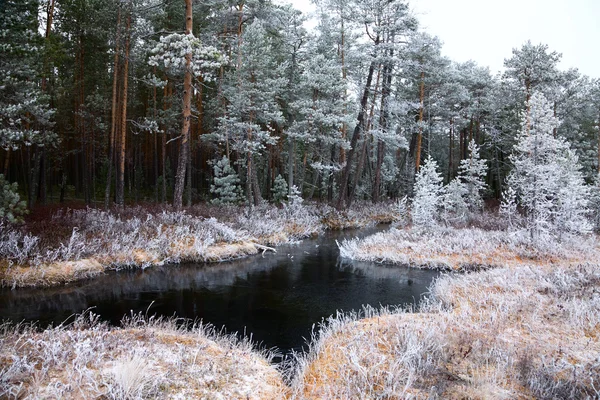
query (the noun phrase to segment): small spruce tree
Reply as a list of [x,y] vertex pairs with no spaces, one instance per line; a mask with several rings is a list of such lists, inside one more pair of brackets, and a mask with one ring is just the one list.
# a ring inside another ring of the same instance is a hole
[[288,192],[288,186],[286,180],[279,173],[275,180],[273,188],[271,190],[273,198],[273,202],[277,204],[283,204],[287,198]]
[[482,193],[486,187],[484,180],[487,170],[486,161],[481,159],[479,146],[471,139],[468,148],[470,155],[467,159],[461,160],[459,167],[458,176],[465,189],[465,202],[471,212],[478,211],[483,207],[483,202]]
[[25,201],[21,201],[18,192],[18,187],[17,183],[9,183],[5,178],[3,174],[0,174],[0,221],[6,221],[9,223],[15,223],[22,222],[22,216],[27,213],[26,205]]
[[225,204],[235,204],[239,202],[241,198],[240,181],[236,172],[230,165],[230,161],[225,155],[223,158],[214,164],[214,184],[211,185],[210,192],[216,196],[211,202],[214,204],[224,205]]
[[414,186],[415,194],[413,201],[412,216],[414,226],[431,227],[436,225],[439,214],[439,207],[441,206],[444,190],[442,182],[443,178],[437,169],[437,163],[429,156],[424,164],[420,169],[416,175],[415,188]]

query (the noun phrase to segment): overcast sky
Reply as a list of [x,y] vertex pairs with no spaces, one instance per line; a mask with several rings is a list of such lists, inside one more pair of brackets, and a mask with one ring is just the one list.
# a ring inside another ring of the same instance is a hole
[[[550,50],[562,53],[561,69],[578,68],[582,73],[600,79],[600,0],[414,0],[409,2],[417,15],[423,30],[433,35],[437,35],[444,43],[443,54],[456,61],[462,62],[471,59],[483,66],[488,66],[493,74],[502,69],[503,60],[511,56],[513,48],[519,47],[529,39],[535,44],[543,43],[549,45]],[[309,0],[288,1],[305,13],[313,8]]]

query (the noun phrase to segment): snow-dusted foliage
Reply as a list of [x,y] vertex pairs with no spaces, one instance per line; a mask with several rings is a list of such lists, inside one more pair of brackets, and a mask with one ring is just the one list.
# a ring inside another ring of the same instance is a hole
[[469,158],[460,161],[458,177],[460,178],[461,182],[465,189],[465,201],[470,211],[477,211],[481,209],[483,205],[482,193],[486,187],[484,180],[487,170],[486,161],[480,158],[480,151],[479,146],[472,139],[468,146],[469,152]]
[[218,51],[215,47],[204,44],[192,34],[186,34],[174,33],[166,36],[162,36],[157,44],[151,52],[152,54],[148,61],[149,65],[159,67],[173,75],[181,75],[185,68],[186,62],[186,55],[191,54],[191,71],[195,77],[202,77],[204,81],[211,81],[217,77],[212,73],[217,70],[223,65],[227,63],[227,58]]
[[591,218],[591,222],[592,222],[596,231],[600,231],[600,173],[596,177],[594,184],[591,188],[591,193],[589,206]]
[[514,166],[508,177],[508,186],[514,190],[517,203],[522,206],[526,213],[528,229],[532,240],[536,241],[548,235],[560,238],[563,233],[588,233],[591,227],[587,218],[587,206],[589,195],[589,188],[585,185],[577,157],[565,140],[553,137],[553,129],[558,126],[558,120],[553,114],[552,106],[542,94],[536,93],[530,99],[530,112],[523,118],[521,131],[511,159]]
[[287,199],[288,193],[288,187],[287,183],[283,177],[279,173],[276,178],[272,189],[271,190],[273,198],[273,202],[277,204],[281,204]]
[[10,183],[6,181],[4,175],[0,173],[0,221],[5,220],[11,223],[16,223],[22,221],[22,216],[27,212],[25,201],[21,201],[17,191],[18,187],[17,183]]
[[229,159],[224,155],[223,158],[215,163],[214,168],[214,182],[211,186],[210,190],[216,197],[210,201],[214,204],[237,204],[241,199],[241,190],[239,185],[240,181],[236,171],[231,167]]
[[482,193],[486,186],[484,180],[487,170],[486,161],[480,158],[479,147],[472,139],[468,146],[470,155],[467,159],[461,160],[458,172],[458,176],[447,185],[443,203],[446,219],[453,219],[461,221],[465,220],[469,214],[482,210],[483,202]]
[[36,399],[98,398],[120,400],[149,399],[269,399],[284,398],[285,385],[276,369],[271,363],[274,354],[268,351],[255,351],[251,341],[222,333],[212,326],[200,323],[186,324],[179,320],[132,315],[123,319],[121,329],[100,322],[97,315],[85,313],[75,317],[74,322],[40,330],[27,326],[14,326],[0,323],[0,398],[7,399],[27,398]]
[[0,147],[6,149],[16,149],[22,146],[40,145],[41,146],[58,142],[57,136],[50,131],[54,112],[49,106],[49,98],[41,92],[37,78],[40,71],[40,65],[38,61],[41,45],[40,37],[36,30],[37,24],[36,17],[37,13],[36,2],[10,0],[2,2],[0,9],[0,37],[2,38],[0,48]]
[[438,171],[438,167],[436,161],[429,157],[416,175],[415,189],[415,194],[412,207],[412,216],[413,224],[417,226],[430,227],[436,225],[439,213],[439,209],[442,203],[444,189],[442,183],[443,179],[441,175]]

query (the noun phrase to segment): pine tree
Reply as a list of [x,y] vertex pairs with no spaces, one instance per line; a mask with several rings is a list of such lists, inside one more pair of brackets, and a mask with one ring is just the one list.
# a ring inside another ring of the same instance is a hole
[[279,173],[275,180],[273,188],[271,189],[273,198],[273,202],[277,204],[282,204],[286,199],[288,195],[288,186],[284,178]]
[[486,187],[484,180],[487,170],[486,161],[480,158],[480,150],[474,140],[470,140],[468,147],[469,153],[469,158],[460,161],[458,177],[465,189],[465,202],[471,212],[479,211],[483,206],[483,202],[482,193]]
[[412,213],[413,224],[416,226],[431,227],[436,225],[439,214],[439,209],[441,205],[444,192],[443,183],[443,179],[441,175],[438,171],[438,167],[436,161],[429,157],[416,175],[415,189],[415,195],[413,200]]
[[527,219],[527,225],[532,241],[537,242],[549,235],[560,238],[564,232],[573,233],[584,233],[590,231],[590,226],[586,218],[589,190],[583,179],[577,157],[566,141],[553,136],[554,129],[558,126],[558,120],[553,114],[552,106],[542,94],[537,92],[532,95],[529,103],[530,109],[528,115],[523,116],[522,129],[511,159],[514,166],[508,178],[508,184],[515,192],[517,201],[525,211]]
[[223,158],[215,163],[214,167],[214,176],[213,183],[210,188],[210,192],[216,195],[216,197],[210,201],[214,204],[235,204],[240,202],[241,198],[241,193],[239,183],[240,181],[238,176],[234,169],[230,165],[230,161],[225,155]]

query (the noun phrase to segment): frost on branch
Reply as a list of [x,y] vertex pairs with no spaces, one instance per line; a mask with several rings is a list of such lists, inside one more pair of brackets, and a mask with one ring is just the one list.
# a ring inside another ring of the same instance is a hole
[[174,75],[181,75],[185,69],[186,63],[186,55],[191,53],[191,71],[194,76],[201,77],[206,81],[211,81],[216,78],[211,72],[218,69],[223,65],[227,63],[227,58],[218,51],[215,47],[202,44],[202,42],[192,34],[182,34],[174,33],[169,35],[161,37],[155,48],[151,50],[152,55],[148,62],[149,65],[159,67]]

